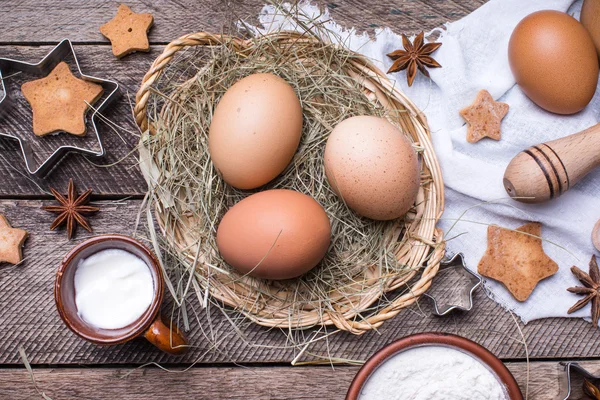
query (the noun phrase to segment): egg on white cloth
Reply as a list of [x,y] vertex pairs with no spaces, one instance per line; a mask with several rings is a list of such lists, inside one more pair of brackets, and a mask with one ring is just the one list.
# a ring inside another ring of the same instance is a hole
[[591,36],[582,24],[570,15],[562,12],[550,10],[542,10],[529,15],[519,22],[511,36],[508,49],[508,55],[510,66],[516,81],[527,96],[538,105],[548,111],[559,114],[574,114],[585,108],[594,95],[598,81],[599,69],[598,56]]

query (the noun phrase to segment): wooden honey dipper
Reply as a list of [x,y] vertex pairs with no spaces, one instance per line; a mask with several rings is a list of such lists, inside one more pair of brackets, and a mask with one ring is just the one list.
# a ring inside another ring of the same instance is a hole
[[592,170],[600,165],[600,123],[581,132],[559,139],[533,146],[515,156],[511,161],[506,169],[503,182],[507,193],[516,200],[527,203],[540,203],[556,198],[567,191]]

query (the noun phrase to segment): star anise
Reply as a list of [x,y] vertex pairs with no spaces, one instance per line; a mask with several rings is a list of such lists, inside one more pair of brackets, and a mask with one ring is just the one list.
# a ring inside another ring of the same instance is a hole
[[71,178],[68,187],[68,194],[66,198],[54,189],[50,189],[55,198],[60,204],[56,206],[45,206],[41,209],[51,212],[59,214],[50,227],[51,230],[55,230],[58,227],[66,223],[68,239],[71,239],[76,230],[78,224],[90,232],[93,232],[87,221],[82,214],[97,212],[100,208],[86,205],[89,201],[93,189],[89,189],[84,193],[77,197],[75,186]]
[[575,266],[571,267],[571,271],[584,286],[585,287],[571,287],[567,289],[569,292],[582,295],[586,296],[579,301],[568,310],[568,315],[582,308],[591,301],[592,305],[591,315],[594,326],[597,328],[600,317],[600,273],[595,254],[593,255],[589,265],[589,274]]
[[387,73],[397,72],[406,69],[408,85],[412,86],[417,73],[417,69],[421,71],[425,76],[430,77],[429,73],[426,68],[439,68],[442,66],[434,59],[430,55],[442,45],[441,43],[430,43],[424,44],[424,32],[421,32],[415,39],[412,44],[407,36],[402,33],[402,39],[404,50],[397,50],[387,55],[394,61]]

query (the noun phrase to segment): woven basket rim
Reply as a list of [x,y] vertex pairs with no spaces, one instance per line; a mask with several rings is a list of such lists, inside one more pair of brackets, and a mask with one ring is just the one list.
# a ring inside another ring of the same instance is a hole
[[[420,197],[423,203],[421,217],[405,228],[411,239],[411,243],[418,242],[426,245],[410,246],[406,249],[399,248],[397,255],[405,258],[411,267],[411,272],[394,278],[386,278],[383,289],[373,290],[355,306],[342,312],[327,312],[320,316],[308,314],[294,320],[287,318],[273,318],[263,314],[250,312],[241,306],[245,293],[238,293],[242,289],[225,285],[208,288],[211,295],[226,304],[237,309],[257,324],[270,327],[291,328],[304,328],[319,325],[331,325],[354,334],[361,334],[379,327],[387,320],[398,314],[400,310],[414,303],[430,286],[439,269],[439,265],[445,253],[445,244],[442,231],[436,225],[444,210],[444,188],[441,170],[430,139],[430,132],[424,115],[387,77],[383,72],[364,56],[355,52],[348,75],[357,81],[359,77],[366,90],[371,93],[372,101],[392,103],[387,106],[403,107],[408,113],[397,113],[408,117],[406,121],[400,116],[396,122],[406,133],[408,124],[414,129],[410,136],[423,147],[422,163],[431,176],[428,182],[422,182]],[[147,109],[152,87],[158,80],[163,70],[180,50],[194,46],[212,47],[226,44],[238,52],[250,51],[255,39],[244,39],[229,35],[198,32],[185,35],[169,43],[153,63],[143,79],[136,96],[134,115],[137,124],[144,134],[150,134]],[[384,294],[406,285],[410,280],[410,290],[396,298],[375,313],[366,317],[356,318],[360,313],[372,305]],[[273,38],[283,41],[290,40],[311,40],[317,43],[319,39],[293,32],[284,31],[268,34]],[[161,217],[163,208],[158,200],[155,206],[156,216],[164,236],[166,225]],[[193,262],[194,256],[183,251],[184,243],[171,243]],[[416,281],[412,280],[422,267],[422,272]],[[139,161],[144,162],[141,149]],[[149,186],[151,182],[145,173]]]

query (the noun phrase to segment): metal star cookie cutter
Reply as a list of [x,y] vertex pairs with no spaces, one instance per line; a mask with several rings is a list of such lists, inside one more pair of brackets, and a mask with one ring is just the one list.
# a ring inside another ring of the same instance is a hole
[[[434,313],[439,316],[444,316],[454,310],[469,311],[473,308],[473,294],[478,287],[482,284],[482,278],[476,274],[467,269],[465,264],[463,255],[462,253],[458,253],[449,260],[440,262],[440,271],[453,269],[469,282],[466,284],[461,284],[459,288],[460,292],[461,304],[455,304],[443,303],[442,300],[433,294],[425,293],[426,296],[433,300],[434,308]],[[466,306],[462,304],[468,304]]]
[[[43,161],[36,167],[34,152],[31,146],[30,141],[10,133],[0,131],[0,136],[18,141],[21,149],[22,155],[29,173],[35,176],[43,176],[47,173],[67,154],[71,152],[77,152],[88,156],[101,157],[105,155],[105,150],[96,125],[96,117],[110,104],[116,100],[119,86],[116,82],[86,75],[82,72],[70,39],[64,39],[55,47],[38,63],[31,63],[5,58],[0,58],[0,89],[3,93],[0,103],[0,117],[4,116],[7,108],[11,103],[11,97],[4,82],[8,77],[22,72],[38,76],[47,76],[58,64],[71,56],[76,66],[80,78],[101,85],[107,95],[102,96],[100,104],[96,105],[92,104],[93,108],[91,119],[91,124],[99,147],[97,151],[73,145],[60,145]],[[32,139],[36,136],[32,134]]]
[[556,400],[568,400],[572,393],[572,386],[571,377],[573,372],[589,380],[593,381],[597,384],[600,380],[600,375],[596,375],[592,374],[579,364],[576,362],[559,362],[559,366],[563,368],[564,373],[559,377],[560,392]]

